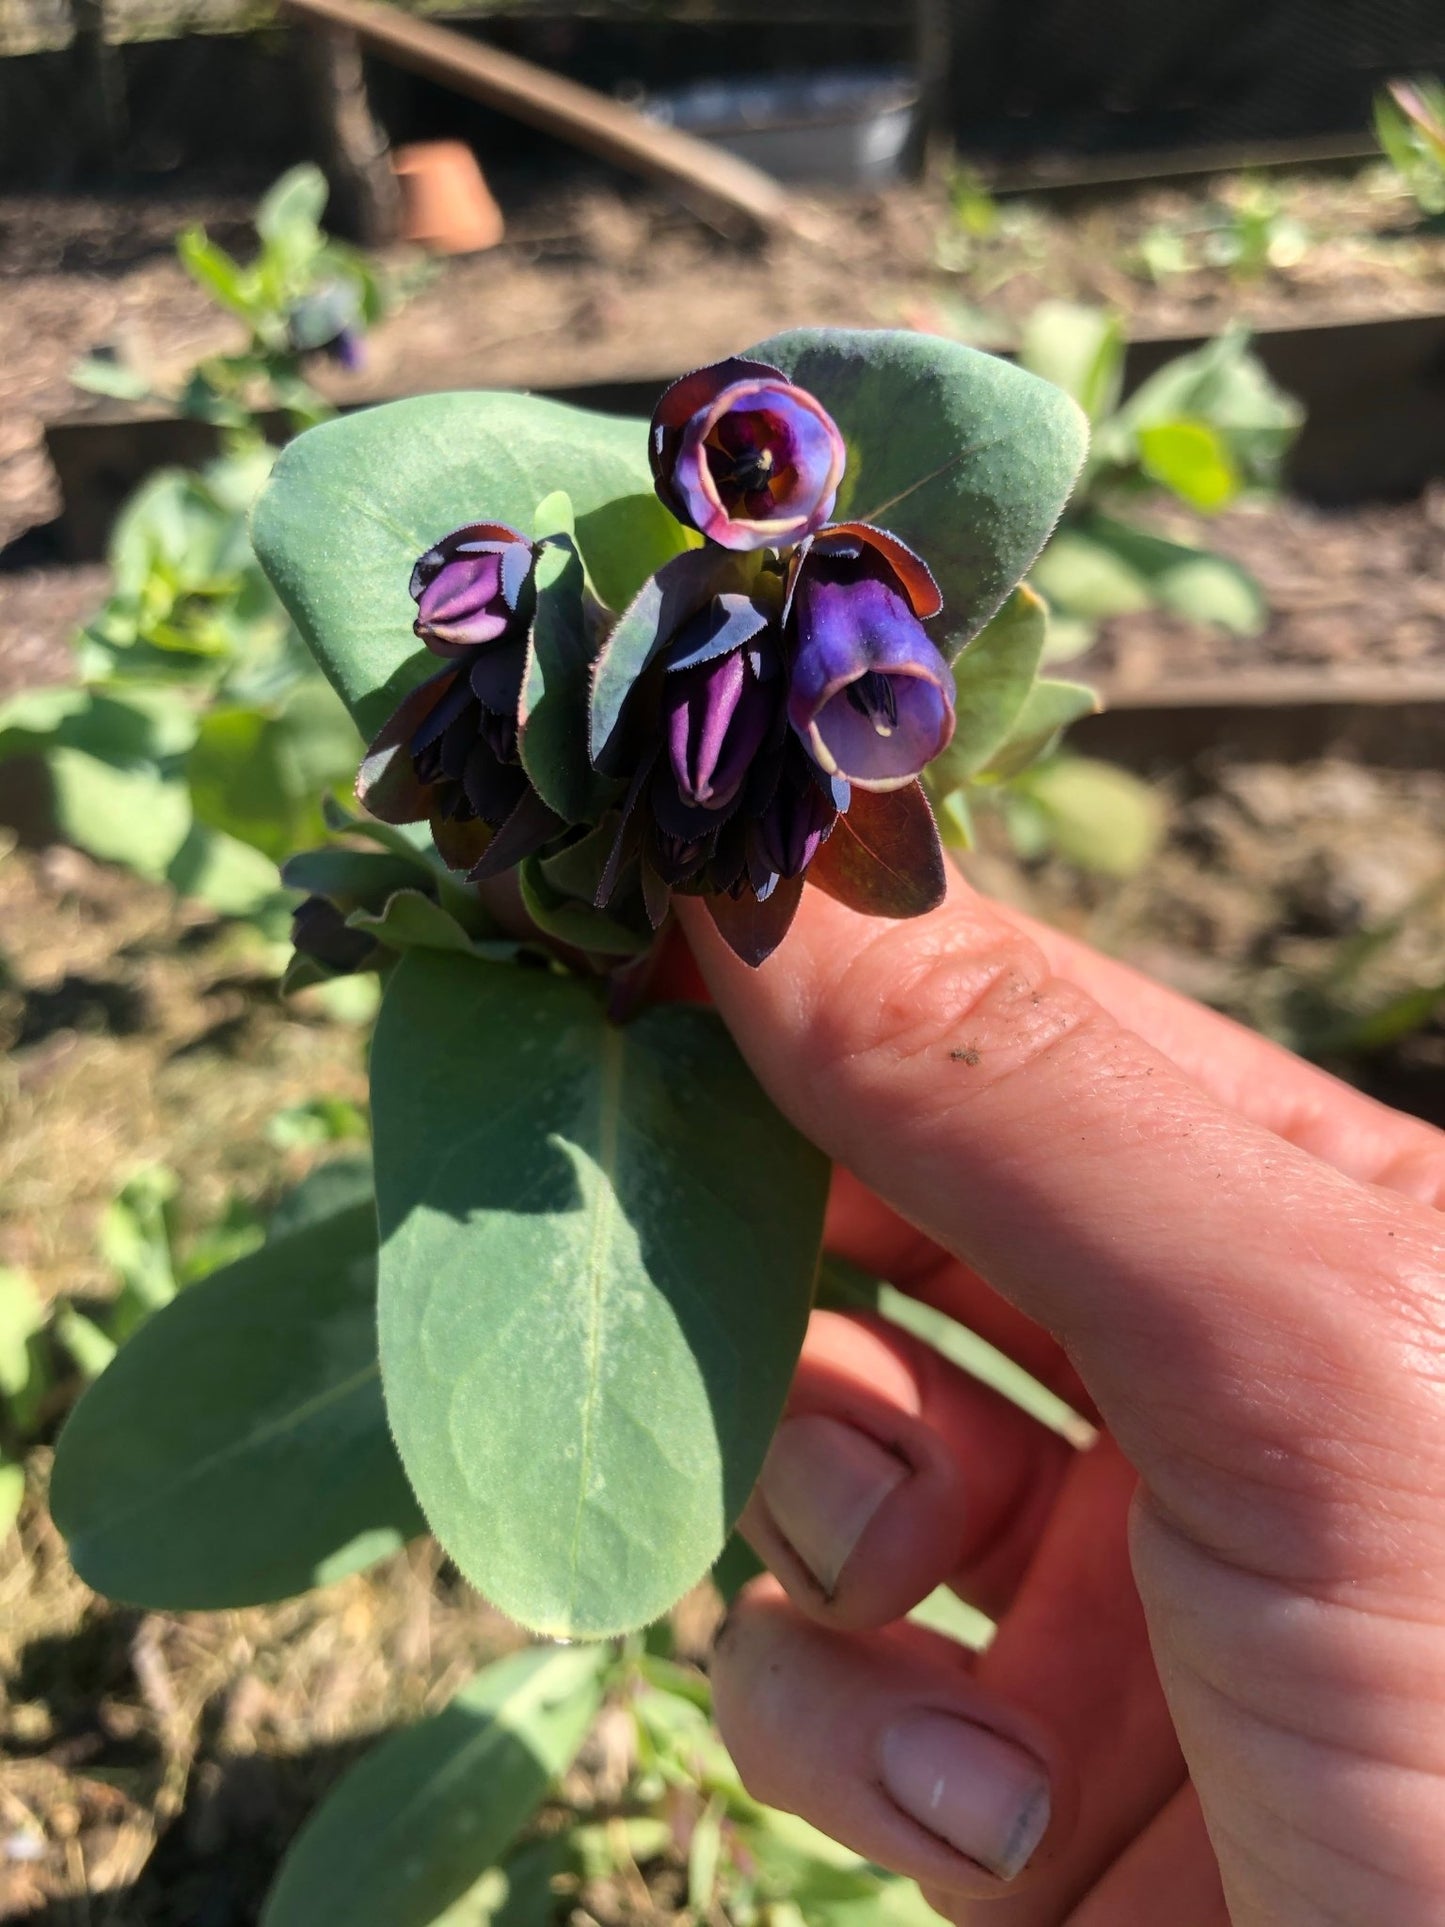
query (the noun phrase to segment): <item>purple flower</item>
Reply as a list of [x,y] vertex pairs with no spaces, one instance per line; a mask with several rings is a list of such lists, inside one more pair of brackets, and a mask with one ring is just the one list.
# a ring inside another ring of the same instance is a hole
[[863,789],[883,792],[908,785],[949,743],[954,729],[954,683],[951,671],[919,620],[938,613],[942,600],[924,563],[895,538],[865,525],[838,525],[822,531],[798,551],[789,588],[788,621],[793,654],[788,701],[789,721],[819,767]]
[[287,341],[297,353],[322,352],[348,370],[358,370],[364,359],[360,323],[362,302],[359,289],[351,282],[334,280],[293,302],[286,316]]
[[821,774],[788,727],[786,658],[780,621],[785,578],[775,566],[758,567],[753,558],[717,559],[708,563],[699,551],[677,558],[639,598],[656,611],[655,638],[600,757],[629,780],[612,849],[598,883],[597,902],[602,907],[620,890],[638,888],[655,927],[662,923],[673,891],[703,896],[728,940],[754,964],[771,952],[791,922],[806,869],[847,805],[847,787]]
[[530,854],[561,827],[560,820],[537,796],[521,763],[517,734],[533,601],[534,547],[506,525],[478,523],[454,531],[419,559],[409,589],[418,607],[413,630],[433,653],[448,659],[448,667],[409,691],[366,753],[358,783],[358,798],[372,814],[393,824],[429,820],[439,850],[449,866],[479,877],[498,873]]
[[735,358],[683,377],[664,393],[652,418],[650,452],[658,494],[672,513],[724,548],[746,550],[795,542],[823,525],[831,512],[845,463],[845,443],[832,419],[815,398],[769,365]]

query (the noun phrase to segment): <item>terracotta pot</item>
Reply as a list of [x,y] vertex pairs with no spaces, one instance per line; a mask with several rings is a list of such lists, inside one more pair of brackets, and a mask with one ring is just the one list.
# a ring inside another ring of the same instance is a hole
[[402,194],[401,238],[436,252],[455,254],[479,251],[497,245],[504,233],[504,220],[470,149],[459,141],[434,141],[406,145],[393,150],[392,162]]

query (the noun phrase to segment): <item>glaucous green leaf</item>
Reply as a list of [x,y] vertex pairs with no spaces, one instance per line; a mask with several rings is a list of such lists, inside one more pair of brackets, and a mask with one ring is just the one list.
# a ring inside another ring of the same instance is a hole
[[348,925],[373,935],[379,943],[396,950],[415,948],[466,953],[492,961],[506,961],[516,957],[520,945],[509,939],[474,938],[442,906],[416,888],[409,888],[392,893],[378,914],[358,909],[347,918]]
[[387,1431],[375,1350],[375,1216],[368,1202],[323,1221],[314,1221],[189,1287],[134,1335],[77,1406],[59,1441],[51,1492],[52,1510],[77,1570],[96,1589],[133,1604],[178,1610],[237,1606],[285,1597],[370,1564],[423,1528]]
[[519,715],[519,750],[522,763],[541,799],[567,823],[588,820],[600,806],[609,785],[594,772],[586,753],[585,726],[589,703],[592,650],[584,617],[582,562],[572,539],[564,534],[546,543],[538,554],[534,576],[536,600]]
[[368,738],[377,731],[403,692],[436,666],[411,633],[415,607],[407,590],[413,563],[442,536],[470,521],[488,519],[523,528],[544,496],[561,488],[571,497],[580,533],[592,512],[615,498],[651,490],[644,422],[590,413],[538,398],[502,393],[455,393],[419,397],[360,412],[310,430],[284,449],[252,516],[256,551],[318,660]]
[[52,785],[56,823],[63,839],[97,858],[122,864],[150,878],[163,879],[192,829],[190,794],[183,782],[146,767],[120,768],[78,749],[63,746],[52,750],[47,760]]
[[959,781],[981,769],[1009,735],[1037,675],[1048,630],[1048,610],[1041,597],[1025,584],[1017,589],[974,641],[955,659],[956,725],[953,741],[932,768],[940,784]]
[[467,1577],[512,1618],[551,1636],[601,1637],[654,1620],[709,1569],[757,1476],[802,1341],[819,1241],[828,1165],[770,1106],[712,1011],[682,1006],[652,1008],[624,1028],[607,1023],[597,990],[579,981],[413,951],[389,981],[372,1051],[373,1113],[382,1244],[380,1326],[388,1412],[404,1462],[434,1530]]
[[1098,711],[1100,705],[1097,693],[1086,685],[1042,677],[1034,683],[1005,744],[991,759],[986,771],[989,777],[1002,779],[1014,776],[1044,756],[1070,724]]
[[615,958],[637,956],[649,948],[653,940],[652,928],[640,911],[636,923],[629,922],[613,908],[600,909],[567,893],[552,882],[546,864],[535,856],[527,859],[516,872],[523,904],[532,922],[546,935],[573,948]]
[[1079,522],[1078,534],[1090,543],[1096,557],[1108,556],[1119,569],[1132,572],[1151,600],[1193,620],[1214,623],[1238,635],[1259,635],[1268,622],[1268,607],[1259,585],[1247,571],[1225,557],[1171,541],[1093,511]]
[[261,1927],[430,1927],[506,1850],[576,1754],[600,1706],[606,1649],[533,1646],[508,1656],[480,1672],[443,1711],[383,1740],[343,1777],[292,1843],[261,1915]]
[[275,864],[252,845],[199,823],[193,823],[186,839],[167,868],[166,879],[178,894],[199,899],[223,916],[248,917],[273,904],[285,903],[280,875]]
[[699,543],[700,538],[677,522],[650,490],[602,502],[576,521],[576,538],[590,579],[600,600],[610,609],[620,611],[633,599],[644,581],[674,555]]
[[942,338],[903,331],[799,330],[771,338],[747,353],[777,366],[818,398],[835,418],[847,446],[848,462],[834,519],[871,522],[890,531],[922,555],[939,583],[945,610],[930,627],[950,658],[985,624],[1030,566],[1057,521],[1085,456],[1089,428],[1081,409],[1062,390],[1010,363]]
[[1063,301],[1046,301],[1033,308],[1021,331],[1018,358],[1024,368],[1061,388],[1079,404],[1092,423],[1108,417],[1118,405],[1123,376],[1125,334],[1122,316],[1109,310]]
[[1109,876],[1128,877],[1141,869],[1157,849],[1164,827],[1164,814],[1158,793],[1130,772],[1095,758],[1060,755],[1038,765],[1017,779],[1023,791],[1048,817],[1051,840],[1061,855],[1084,868]]
[[374,1213],[374,1177],[369,1156],[350,1155],[332,1158],[316,1166],[280,1201],[267,1226],[267,1239],[275,1241],[361,1206]]

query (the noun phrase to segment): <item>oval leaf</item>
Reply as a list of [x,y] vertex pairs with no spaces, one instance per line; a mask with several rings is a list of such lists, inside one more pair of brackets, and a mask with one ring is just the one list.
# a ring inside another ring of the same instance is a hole
[[283,1598],[373,1562],[423,1528],[386,1429],[376,1360],[374,1215],[369,1201],[281,1238],[187,1289],[133,1336],[81,1400],[60,1438],[51,1489],[52,1510],[78,1572],[95,1589],[132,1604],[178,1610],[237,1606]]
[[443,1711],[382,1742],[349,1771],[301,1831],[288,1853],[261,1917],[263,1927],[428,1927],[500,1857],[575,1755],[599,1708],[605,1650],[531,1648],[511,1655],[479,1673]]
[[382,1238],[380,1328],[388,1413],[406,1466],[436,1533],[466,1575],[512,1618],[549,1635],[600,1637],[646,1623],[665,1610],[709,1568],[752,1487],[781,1408],[805,1327],[827,1186],[827,1163],[772,1109],[713,1012],[679,1005],[649,1010],[624,1029],[607,1023],[597,994],[579,981],[413,951],[399,965],[387,989],[372,1054],[373,1108]]
[[1081,410],[1062,390],[1008,362],[941,338],[902,331],[797,330],[771,339],[748,353],[773,363],[818,397],[833,415],[847,443],[848,461],[835,518],[877,524],[899,537],[926,560],[944,597],[944,613],[929,625],[944,653],[951,656],[987,622],[1035,558],[1063,509],[1087,449],[1087,422]]

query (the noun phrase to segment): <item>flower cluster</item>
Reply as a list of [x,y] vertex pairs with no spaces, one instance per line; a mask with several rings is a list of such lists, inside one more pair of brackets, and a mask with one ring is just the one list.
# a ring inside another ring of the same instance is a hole
[[370,811],[392,823],[429,819],[445,861],[483,879],[541,852],[582,841],[600,852],[593,901],[598,909],[638,904],[656,929],[676,891],[702,896],[737,953],[759,963],[786,933],[806,875],[838,897],[881,914],[914,914],[942,893],[942,867],[933,822],[917,778],[953,735],[954,677],[924,626],[942,607],[928,566],[897,538],[868,524],[830,521],[847,460],[843,436],[819,401],[771,365],[737,358],[682,378],[664,394],[651,422],[649,452],[659,499],[703,540],[667,561],[619,618],[588,610],[591,701],[586,753],[602,800],[590,823],[575,825],[543,801],[527,768],[525,689],[533,647],[537,545],[501,524],[477,523],[449,534],[417,562],[411,582],[416,634],[445,666],[406,696],[367,754],[358,791]]

